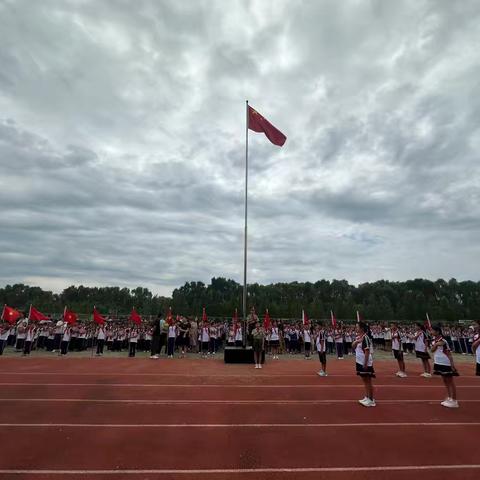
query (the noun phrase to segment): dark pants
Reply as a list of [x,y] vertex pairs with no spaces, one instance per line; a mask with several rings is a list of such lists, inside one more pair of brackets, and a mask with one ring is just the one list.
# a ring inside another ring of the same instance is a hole
[[338,342],[336,342],[336,346],[337,356],[338,358],[342,358],[343,356],[343,341],[342,343]]
[[0,340],[0,355],[3,355],[4,350],[7,343],[7,340]]
[[167,355],[167,334],[165,333],[161,333],[159,339],[158,353],[161,354],[163,348],[164,350],[165,348],[165,352]]
[[43,349],[45,345],[46,337],[44,336],[40,336],[38,339],[37,348],[39,349]]
[[135,357],[136,352],[136,348],[137,344],[134,342],[130,342],[129,345],[129,357]]
[[214,338],[210,338],[210,353],[215,353],[216,351],[216,339]]
[[160,352],[160,337],[158,336],[153,336],[151,342],[151,356],[158,355]]
[[169,339],[168,337],[168,350],[167,352],[168,356],[173,356],[174,352],[175,343],[175,339],[174,337],[170,337]]
[[25,355],[29,355],[31,351],[32,347],[32,341],[25,341],[24,345],[23,354]]
[[62,341],[60,346],[62,355],[66,355],[68,351],[69,342],[67,341]]
[[19,351],[23,350],[25,342],[25,339],[23,338],[17,338],[16,343],[16,350]]
[[58,350],[60,349],[61,339],[62,335],[60,334],[55,334],[53,342],[53,350]]
[[16,341],[16,335],[10,335],[8,336],[7,345],[11,346],[15,345]]
[[103,355],[105,340],[103,339],[99,339],[97,345],[97,352],[96,350],[97,355]]
[[334,352],[334,342],[327,342],[327,353],[329,354],[333,354]]
[[47,338],[46,341],[46,349],[49,353],[50,352],[53,350],[54,339],[52,338]]

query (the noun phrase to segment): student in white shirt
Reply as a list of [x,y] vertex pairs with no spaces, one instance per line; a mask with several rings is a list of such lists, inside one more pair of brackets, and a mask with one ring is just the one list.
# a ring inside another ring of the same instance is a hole
[[23,356],[30,355],[34,338],[36,327],[32,324],[30,323],[26,328],[24,345]]
[[239,347],[243,346],[243,340],[242,325],[238,323],[236,323],[235,326],[235,346]]
[[168,358],[173,358],[175,347],[175,342],[177,335],[177,325],[173,324],[168,326],[168,337],[167,352]]
[[210,348],[208,353],[214,355],[216,354],[217,344],[218,329],[215,325],[211,325],[210,328],[209,332],[210,340]]
[[138,338],[138,331],[136,328],[132,328],[127,334],[128,335],[129,345],[129,357],[135,357]]
[[446,341],[443,337],[441,327],[437,325],[432,327],[432,330],[434,337],[431,348],[434,355],[434,374],[441,376],[447,391],[447,398],[440,404],[443,406],[449,408],[458,408],[458,405],[456,387],[453,376],[459,376],[454,364],[450,349]]
[[96,332],[97,344],[97,348],[96,355],[98,356],[102,356],[104,351],[104,347],[106,336],[106,330],[104,325],[99,325],[99,326]]
[[71,338],[71,328],[67,325],[65,325],[63,330],[63,334],[62,339],[60,346],[61,350],[60,353],[63,357],[67,354],[69,345]]
[[270,345],[273,357],[273,359],[278,359],[278,352],[280,344],[280,338],[279,329],[276,321],[274,321],[272,325],[271,331],[270,334]]
[[415,349],[416,357],[421,359],[424,370],[424,372],[420,375],[427,378],[431,377],[431,368],[429,360],[430,356],[427,351],[427,344],[428,342],[426,333],[426,329],[422,323],[417,323],[416,326],[417,327],[414,338],[415,342]]
[[356,373],[361,377],[364,384],[366,395],[367,396],[358,402],[365,407],[375,407],[376,403],[374,399],[374,394],[372,382],[372,378],[375,378],[375,372],[373,366],[373,347],[372,342],[368,334],[368,326],[363,322],[359,322],[357,325],[357,336],[352,345],[355,351],[356,363]]
[[393,323],[390,331],[392,351],[394,358],[398,361],[399,370],[396,374],[398,377],[403,378],[407,377],[405,369],[405,364],[403,352],[400,332],[396,323]]
[[304,346],[304,351],[305,359],[310,359],[311,351],[311,332],[309,327],[308,326],[304,326],[303,328],[302,335]]
[[472,347],[472,351],[475,355],[476,359],[476,376],[480,376],[480,323],[476,322],[475,326],[473,327],[475,331],[473,338]]
[[10,327],[9,325],[5,323],[6,324],[0,324],[0,356],[3,355],[4,350],[7,343],[8,338],[10,331]]
[[318,354],[321,367],[320,371],[318,373],[319,376],[328,376],[326,369],[327,362],[326,357],[326,338],[327,336],[325,331],[323,328],[323,324],[319,324],[316,329],[315,341],[316,347]]
[[210,340],[209,329],[208,323],[204,323],[202,324],[201,333],[201,350],[203,358],[206,358],[208,353],[209,353],[209,344]]

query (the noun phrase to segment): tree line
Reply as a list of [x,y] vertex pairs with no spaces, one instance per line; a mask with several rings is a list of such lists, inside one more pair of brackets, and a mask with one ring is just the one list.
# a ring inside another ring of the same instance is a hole
[[[299,318],[303,308],[313,319],[328,319],[331,309],[339,320],[353,320],[357,310],[365,320],[378,321],[414,321],[423,320],[427,311],[432,320],[451,321],[480,318],[480,282],[471,281],[414,279],[403,282],[394,282],[383,280],[353,286],[345,280],[279,283],[267,285],[254,284],[248,285],[248,307],[254,307],[260,316],[268,307],[271,318]],[[236,307],[241,318],[242,298],[242,286],[233,280],[219,277],[212,279],[208,286],[202,282],[188,282],[174,290],[171,297],[155,296],[150,290],[140,287],[135,288],[70,286],[57,294],[37,287],[22,284],[8,285],[0,289],[0,302],[27,311],[30,303],[45,313],[61,313],[65,305],[80,314],[91,314],[94,305],[104,314],[116,316],[128,314],[134,306],[142,315],[162,315],[171,307],[174,314],[201,316],[204,305],[210,317],[232,317]]]

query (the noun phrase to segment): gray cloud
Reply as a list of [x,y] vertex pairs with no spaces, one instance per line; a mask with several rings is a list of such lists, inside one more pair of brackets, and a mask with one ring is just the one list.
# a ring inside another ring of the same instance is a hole
[[163,294],[187,280],[206,280],[218,274],[241,280],[242,268],[245,99],[289,136],[284,148],[273,147],[261,134],[250,133],[250,280],[260,282],[346,278],[355,283],[381,278],[450,277],[478,279],[480,208],[478,157],[480,148],[479,45],[480,7],[476,1],[450,2],[422,1],[399,2],[231,1],[227,9],[222,1],[183,2],[143,0],[135,3],[120,0],[31,2],[3,0],[0,4],[0,245],[0,283],[24,281],[59,290],[70,283],[144,285]]

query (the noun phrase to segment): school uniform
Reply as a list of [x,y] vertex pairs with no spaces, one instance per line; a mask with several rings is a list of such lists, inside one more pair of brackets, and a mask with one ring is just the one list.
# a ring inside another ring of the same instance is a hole
[[[239,347],[243,346],[243,337],[242,328],[237,326],[235,334],[235,346]],[[203,333],[202,336],[202,349],[204,348],[203,343],[204,342],[203,337]]]
[[36,328],[28,327],[26,333],[23,352],[23,355],[30,355],[34,338]]
[[129,341],[129,357],[135,357],[136,351],[137,342],[138,338],[138,334],[136,330],[134,330],[130,332]]
[[7,344],[9,346],[14,346],[16,342],[16,329],[13,325],[12,328],[11,326],[8,333]]
[[420,332],[415,335],[415,348],[416,358],[427,360],[431,358],[426,348],[426,341],[425,343],[426,338],[424,332]]
[[10,329],[8,328],[0,327],[0,356],[3,355],[4,350],[7,344],[10,331]]
[[61,350],[61,355],[66,355],[68,352],[69,345],[71,338],[71,331],[70,327],[66,327],[64,330],[63,336],[62,337],[60,346]]
[[100,326],[97,331],[97,336],[96,334],[97,340],[97,348],[96,355],[100,356],[103,355],[106,336],[106,332],[104,327]]
[[60,345],[62,340],[63,332],[63,327],[61,326],[59,326],[55,328],[54,333],[53,350],[51,351],[55,351],[60,349]]
[[[207,327],[202,327],[201,334],[201,346],[203,355],[206,355],[208,351],[210,339],[209,332],[209,328]],[[237,333],[238,335],[238,330]]]
[[320,331],[316,338],[315,345],[316,343],[316,347],[318,354],[319,360],[322,365],[327,363],[326,362],[326,336],[324,331]]
[[235,332],[233,329],[233,328],[228,330],[227,345],[227,346],[231,347],[234,346],[235,342]]
[[177,327],[173,325],[170,325],[168,329],[168,344],[167,353],[169,357],[173,357],[174,353],[176,336],[177,332]]
[[48,335],[46,341],[46,349],[48,352],[52,352],[53,351],[54,343],[54,337],[55,337],[53,328],[50,328],[48,332]]
[[21,325],[17,327],[16,344],[16,350],[18,351],[22,351],[24,347],[25,339],[26,335],[26,331],[25,326]]
[[337,356],[338,359],[343,359],[343,333],[339,330],[335,330],[334,335],[336,348]]
[[[480,376],[480,344],[476,349],[475,353],[476,359],[476,376]],[[480,333],[476,333],[473,338],[473,342],[475,342],[479,340],[480,338]]]
[[304,329],[303,331],[304,351],[306,357],[309,357],[311,352],[311,335],[309,330],[308,329]]
[[210,330],[210,348],[209,352],[214,355],[216,354],[216,350],[217,336],[218,332],[216,327],[211,327]]
[[270,335],[270,346],[273,347],[279,347],[280,342],[279,331],[278,327],[272,327]]
[[446,376],[458,376],[458,373],[452,369],[451,363],[450,359],[447,354],[451,351],[446,341],[442,336],[440,336],[433,340],[432,345],[436,343],[443,342],[443,345],[438,346],[434,352],[433,351],[434,359],[433,372],[435,375]]
[[[360,376],[364,377],[368,376],[375,379],[375,373],[373,365],[373,345],[371,340],[368,335],[364,334],[361,340],[356,346],[355,350],[356,366],[356,374]],[[364,366],[365,360],[365,350],[369,348],[369,355],[368,362],[366,367]]]
[[403,361],[404,358],[402,348],[402,343],[400,334],[398,330],[392,333],[391,339],[392,343],[392,351],[394,358],[398,361]]

